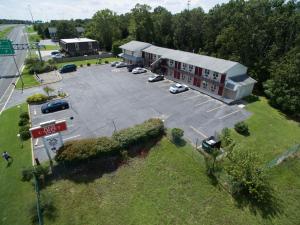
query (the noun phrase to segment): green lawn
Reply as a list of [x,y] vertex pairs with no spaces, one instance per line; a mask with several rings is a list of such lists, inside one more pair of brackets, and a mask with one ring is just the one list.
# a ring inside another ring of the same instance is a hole
[[26,31],[27,33],[31,33],[36,32],[33,27],[32,25],[27,25],[26,27]]
[[281,112],[269,106],[268,101],[264,98],[260,98],[260,100],[256,102],[249,104],[246,109],[254,114],[245,122],[249,125],[250,136],[246,137],[233,132],[234,138],[238,144],[239,148],[244,149],[249,149],[252,151],[257,151],[263,158],[266,162],[274,158],[284,151],[288,148],[300,142],[300,124],[292,120],[288,120]]
[[[91,59],[89,60],[73,61],[71,61],[60,63],[57,64],[57,67],[60,68],[64,65],[72,63],[73,64],[77,64],[75,65],[79,66],[81,65],[86,66],[87,63],[94,64],[100,60],[96,59]],[[103,65],[105,62],[106,61],[110,62],[108,63],[115,61],[119,61],[122,59],[114,57],[109,57],[111,58],[103,58],[101,61]]]
[[[18,130],[19,108],[14,107],[4,111],[0,118],[0,141],[1,155],[4,150],[8,151],[13,158],[13,162],[8,168],[6,163],[1,157],[0,169],[1,173],[0,182],[0,224],[6,225],[17,225],[21,224],[25,225],[30,224],[28,213],[28,204],[35,200],[34,189],[30,182],[23,182],[20,180],[21,176],[21,168],[31,166],[31,154],[30,141],[23,142],[25,147],[21,148],[20,142],[17,136]],[[22,111],[27,111],[27,104],[22,104]]]
[[39,42],[41,39],[41,37],[36,33],[29,33],[28,35],[29,41],[30,43],[35,42]]
[[9,33],[13,30],[14,26],[10,26],[6,28],[1,31],[0,32],[0,39],[5,39]]
[[42,51],[59,50],[61,48],[57,45],[44,45],[45,48],[41,48]]
[[[39,85],[39,83],[32,74],[29,74],[28,69],[25,67],[22,73],[22,76],[24,84],[24,88],[34,87],[35,86]],[[16,85],[17,90],[18,89],[21,89],[21,79],[19,79]]]

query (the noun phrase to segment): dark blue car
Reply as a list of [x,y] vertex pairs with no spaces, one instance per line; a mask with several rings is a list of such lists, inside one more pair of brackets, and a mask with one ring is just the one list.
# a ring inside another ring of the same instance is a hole
[[50,102],[49,102],[42,105],[41,110],[42,113],[46,113],[53,112],[61,110],[68,109],[69,107],[69,105],[67,101],[63,100],[55,100]]
[[74,64],[66,64],[68,65],[64,65],[59,71],[60,73],[64,73],[76,71],[77,70],[77,66]]

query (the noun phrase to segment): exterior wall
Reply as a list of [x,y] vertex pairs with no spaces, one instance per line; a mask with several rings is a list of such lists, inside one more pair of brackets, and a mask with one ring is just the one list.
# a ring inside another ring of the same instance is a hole
[[88,54],[86,55],[93,54],[97,54],[98,50],[98,43],[96,42],[86,42],[72,43],[68,43],[60,42],[60,47],[71,56],[78,56]]
[[251,95],[252,92],[254,87],[254,84],[250,84],[248,85],[238,86],[238,92],[237,90],[236,100],[238,100],[250,95]]

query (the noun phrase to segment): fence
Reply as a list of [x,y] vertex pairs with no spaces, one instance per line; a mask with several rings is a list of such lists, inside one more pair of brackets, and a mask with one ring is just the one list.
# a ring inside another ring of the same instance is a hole
[[279,164],[289,157],[296,153],[296,152],[300,151],[300,144],[296,144],[298,145],[295,145],[291,147],[286,151],[274,159],[267,163],[266,167],[269,168],[271,168]]

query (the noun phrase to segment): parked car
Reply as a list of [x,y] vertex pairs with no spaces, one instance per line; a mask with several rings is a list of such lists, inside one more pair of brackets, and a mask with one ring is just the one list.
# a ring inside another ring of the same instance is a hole
[[169,89],[170,92],[173,93],[178,93],[183,92],[188,90],[188,86],[183,84],[178,83],[171,85],[171,87]]
[[48,113],[57,111],[67,109],[69,108],[69,105],[67,101],[63,100],[56,100],[52,101],[48,103],[43,104],[41,107],[41,112],[44,113]]
[[128,67],[127,66],[128,64],[124,62],[120,62],[116,64],[116,68]]
[[143,68],[139,67],[138,67],[132,70],[133,75],[134,74],[138,74],[147,72],[147,70]]
[[59,71],[61,73],[65,73],[75,71],[77,70],[77,66],[74,64],[67,64],[63,66]]
[[132,72],[132,70],[138,67],[143,67],[142,64],[131,64],[127,66],[127,68],[128,72]]
[[162,75],[158,75],[156,74],[151,76],[148,78],[149,83],[150,82],[154,82],[164,80],[164,76]]
[[52,51],[51,54],[51,56],[53,56],[57,54],[61,54],[60,53],[59,51]]
[[111,66],[114,67],[119,63],[119,61],[115,61],[111,63]]
[[54,59],[59,59],[64,57],[64,55],[60,53],[58,53],[54,55],[52,55],[50,56]]

